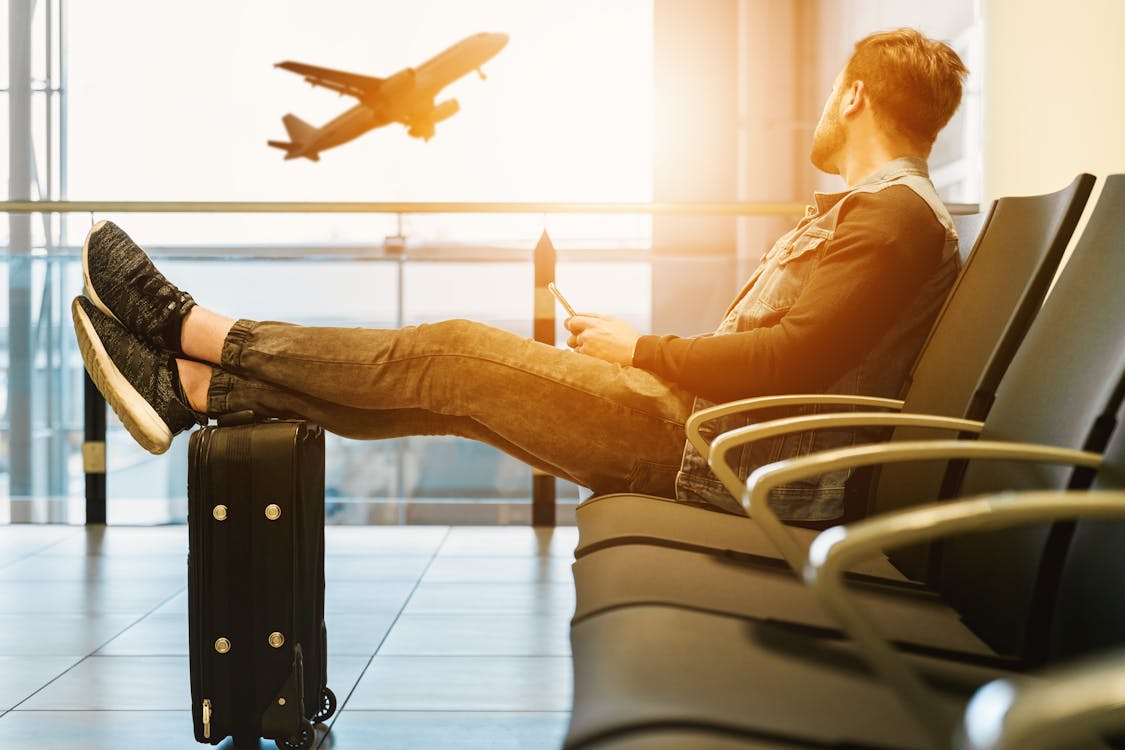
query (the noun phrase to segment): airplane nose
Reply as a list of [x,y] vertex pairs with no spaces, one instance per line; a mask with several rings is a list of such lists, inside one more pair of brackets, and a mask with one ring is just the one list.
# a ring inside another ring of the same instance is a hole
[[496,51],[498,51],[504,47],[505,47],[509,40],[509,35],[506,33],[491,33],[492,41],[495,46]]

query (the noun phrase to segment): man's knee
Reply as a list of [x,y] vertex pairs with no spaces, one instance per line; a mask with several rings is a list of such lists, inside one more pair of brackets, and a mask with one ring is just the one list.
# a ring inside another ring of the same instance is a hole
[[492,351],[506,342],[518,338],[515,334],[478,322],[464,319],[451,319],[434,323],[419,325],[416,330],[418,335],[423,337],[430,344],[446,351],[470,353],[482,351]]

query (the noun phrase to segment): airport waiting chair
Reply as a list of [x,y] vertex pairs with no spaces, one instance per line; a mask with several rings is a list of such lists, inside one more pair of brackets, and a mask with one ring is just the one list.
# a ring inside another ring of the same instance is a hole
[[[1125,491],[1100,489],[1091,491],[1005,493],[919,507],[825,531],[817,541],[824,553],[808,576],[814,582],[826,576],[839,588],[847,559],[902,541],[969,533],[979,529],[1017,529],[1022,525],[1077,520],[1052,615],[1053,650],[1045,663],[1022,671],[948,660],[932,655],[890,653],[890,667],[862,640],[832,641],[767,623],[661,606],[629,607],[610,612],[574,629],[575,703],[565,747],[571,750],[648,750],[677,747],[710,750],[745,748],[947,748],[959,740],[962,747],[1040,747],[1013,741],[1033,730],[1040,741],[1068,729],[1117,731],[1125,725],[1121,709],[1123,660],[1102,655],[1125,644],[1125,610],[1119,593],[1125,584]],[[1025,686],[1027,704],[1017,711],[1003,705],[1013,737],[1008,744],[967,744],[963,727],[997,705],[995,700],[966,704],[972,695],[999,679]],[[1118,439],[1107,453],[1112,459],[1105,482],[1121,484],[1125,441]],[[1054,748],[1104,747],[1087,736]]]
[[[688,436],[704,456],[709,455],[708,426],[711,421],[749,410],[813,402],[824,408],[836,404],[875,407],[919,413],[983,418],[985,406],[1041,303],[1094,183],[1093,176],[1081,174],[1065,189],[1043,196],[1001,198],[982,222],[984,227],[925,343],[905,389],[905,400],[835,397],[784,396],[750,399],[717,406],[693,415],[688,424]],[[746,518],[668,500],[631,494],[614,494],[591,498],[576,509],[579,534],[576,558],[614,544],[643,541],[657,544],[756,555],[775,561],[776,551]],[[936,497],[944,467],[932,466],[916,477],[915,498]],[[893,474],[878,484],[881,497],[901,491]],[[741,491],[741,481],[729,471],[721,476],[735,495]],[[912,435],[904,429],[895,433],[895,439],[908,439]],[[806,544],[816,533],[804,530]]]
[[[1125,175],[1108,180],[1090,223],[999,386],[996,401],[984,423],[957,422],[986,440],[1013,441],[1069,449],[1075,459],[1083,449],[1097,460],[1125,393],[1125,333],[1118,321],[1125,319],[1125,297],[1118,293],[1116,281],[1125,276],[1125,252],[1120,251],[1125,232]],[[765,501],[771,487],[792,479],[795,465],[809,477],[822,473],[813,455],[761,468],[747,484],[754,532],[768,534],[776,549],[785,551],[792,569],[743,564],[737,557],[649,544],[620,544],[602,548],[576,559],[573,568],[576,590],[575,623],[606,610],[640,603],[665,603],[736,615],[797,623],[808,627],[831,628],[834,624],[794,577],[805,565],[804,531],[780,524]],[[889,633],[906,644],[988,655],[997,644],[978,639],[959,627],[959,614],[948,609],[935,592],[921,587],[887,589],[895,581],[893,568],[884,557],[864,567],[867,605],[877,607]],[[1030,464],[1011,465],[985,460],[973,463],[965,475],[963,492],[977,494],[1018,487],[1059,489],[1086,485],[1090,472],[1075,476],[1065,467],[1049,470]],[[932,419],[917,415],[849,415],[800,417],[803,422],[855,420],[896,421]],[[1010,596],[1010,606],[1029,610],[1034,593],[1027,586],[1019,590],[1009,587],[994,594]],[[921,616],[936,618],[941,611],[949,621],[949,627],[916,631],[912,625]],[[885,449],[905,442],[869,446],[869,464],[877,464]],[[1023,638],[1011,634],[1002,651],[1023,653]],[[716,453],[724,441],[738,438],[738,430],[716,439]],[[975,449],[971,441],[957,449],[969,455]],[[769,424],[742,430],[770,429]]]
[[[624,738],[654,729],[698,732],[757,743],[798,738],[800,743],[854,742],[876,746],[933,746],[933,721],[919,723],[916,716],[928,717],[930,703],[958,708],[971,690],[1002,672],[1038,664],[1045,653],[1055,658],[1116,645],[1125,634],[1125,603],[1118,594],[1125,565],[1113,557],[1125,548],[1120,526],[1106,530],[1081,524],[1067,547],[1067,528],[1036,526],[960,539],[942,546],[940,592],[951,605],[943,609],[925,601],[911,621],[890,622],[881,607],[871,610],[881,632],[908,627],[912,641],[950,642],[953,627],[989,645],[992,651],[971,656],[938,646],[913,647],[901,655],[848,618],[848,608],[820,590],[842,591],[840,572],[855,561],[851,555],[833,556],[835,576],[813,574],[815,595],[862,646],[862,651],[824,631],[785,623],[775,616],[756,617],[709,611],[694,604],[635,604],[616,607],[576,620],[572,630],[576,690],[569,745],[601,747],[594,739]],[[1125,177],[1110,178],[1078,248],[1028,336],[1028,344],[1048,336],[1057,341],[1046,360],[1039,360],[1041,380],[1055,385],[1055,392],[1022,400],[1003,395],[1014,381],[1006,377],[989,419],[1018,411],[1035,412],[1040,430],[1054,418],[1056,402],[1084,400],[1118,405],[1082,422],[1096,424],[1086,448],[1102,443],[1117,422],[1125,379],[1124,314],[1117,290],[1125,261],[1120,203],[1125,196]],[[852,447],[794,459],[759,469],[746,485],[752,515],[766,498],[759,486],[764,479],[780,482],[833,469],[939,454],[942,460],[990,456],[995,459],[1038,456],[1048,462],[1099,465],[1096,488],[1125,487],[1125,431],[1118,429],[1102,460],[1088,452],[1000,443],[996,440],[917,442]],[[916,512],[904,511],[863,522],[854,528],[893,527],[886,546],[923,540],[928,516],[961,512],[955,504]],[[988,472],[1001,490],[1064,485],[1067,471],[1004,460],[999,474]],[[903,678],[902,664],[925,666],[946,694],[936,699],[918,679]],[[1065,299],[1084,309],[1081,327],[1068,329],[1053,312]],[[987,465],[974,460],[966,475],[966,489],[978,487]],[[875,652],[875,668],[887,681],[872,680],[859,659]],[[1023,370],[1035,347],[1023,347],[1012,364],[1012,372]],[[825,532],[821,546],[864,534]],[[769,595],[753,585],[740,589],[746,599],[763,599]],[[898,711],[897,696],[907,696],[915,713]],[[832,555],[814,549],[813,568]],[[1066,566],[1057,563],[1060,552],[1067,551]],[[914,598],[899,589],[894,598]],[[937,639],[926,632],[947,631]]]

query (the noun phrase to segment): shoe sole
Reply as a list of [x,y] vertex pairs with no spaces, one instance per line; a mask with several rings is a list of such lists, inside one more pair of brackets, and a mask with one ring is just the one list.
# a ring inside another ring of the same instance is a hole
[[89,245],[92,237],[107,224],[107,220],[102,220],[94,225],[88,233],[83,244],[82,259],[82,269],[86,296],[98,309],[119,323],[121,323],[120,319],[105,305],[97,294],[92,283],[89,267]]
[[76,298],[72,305],[72,315],[81,354],[87,370],[95,384],[132,437],[149,452],[158,455],[168,450],[173,436],[167,425],[151,406],[127,380],[111,359],[86,312]]

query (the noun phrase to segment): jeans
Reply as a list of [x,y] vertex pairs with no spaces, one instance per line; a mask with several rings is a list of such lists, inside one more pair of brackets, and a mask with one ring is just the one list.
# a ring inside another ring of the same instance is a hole
[[647,371],[614,364],[533,341],[476,322],[456,320],[395,330],[311,327],[282,323],[238,320],[223,343],[220,366],[213,369],[207,404],[209,416],[249,409],[263,417],[306,418],[345,438],[375,439],[414,435],[457,435],[485,442],[536,468],[601,493],[625,491],[672,497],[685,439],[684,423],[691,411],[692,395]]

